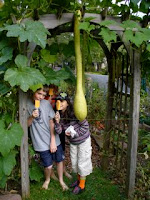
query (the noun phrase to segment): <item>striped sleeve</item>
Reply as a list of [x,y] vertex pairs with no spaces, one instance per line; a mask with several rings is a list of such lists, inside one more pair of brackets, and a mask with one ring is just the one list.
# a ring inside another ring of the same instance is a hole
[[75,138],[85,135],[88,131],[89,133],[89,125],[87,120],[83,120],[83,121],[80,122],[80,121],[77,123],[73,125],[75,130],[77,134],[76,133]]
[[61,134],[62,132],[62,125],[59,123],[55,123],[55,131],[57,134]]

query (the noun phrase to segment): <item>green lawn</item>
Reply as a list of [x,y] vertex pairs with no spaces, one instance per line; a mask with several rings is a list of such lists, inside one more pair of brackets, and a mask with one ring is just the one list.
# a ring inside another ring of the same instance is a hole
[[[67,191],[63,192],[59,184],[59,182],[53,180],[52,179],[48,190],[42,190],[40,189],[42,184],[42,182],[38,183],[31,183],[31,193],[30,198],[27,199],[30,200],[78,200],[76,199],[81,200],[79,199],[86,200],[125,200],[124,196],[120,193],[118,185],[114,185],[107,179],[105,174],[98,168],[96,168],[91,175],[87,177],[86,188],[86,190],[81,194],[77,195],[73,195],[71,192],[72,190]],[[65,178],[65,182],[69,185],[72,181],[69,180]]]

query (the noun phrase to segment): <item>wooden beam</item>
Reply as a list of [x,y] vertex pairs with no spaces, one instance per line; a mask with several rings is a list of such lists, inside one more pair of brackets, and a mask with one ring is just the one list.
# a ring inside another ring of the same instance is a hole
[[[63,13],[60,19],[59,20],[55,14],[50,14],[42,15],[39,17],[39,21],[42,22],[45,27],[45,28],[49,29],[53,29],[59,26],[69,22],[72,22],[73,20],[74,13]],[[116,24],[112,25],[109,26],[110,30],[121,31],[125,30],[120,26],[118,25],[121,23],[121,19],[118,17],[107,16],[105,19],[106,20],[112,20],[116,22]],[[90,13],[85,13],[84,18],[93,17],[95,18],[90,21],[92,22],[98,24],[103,21],[101,16],[100,14]]]
[[133,76],[132,79],[132,84],[130,90],[131,99],[130,102],[130,115],[128,139],[128,143],[127,160],[127,171],[126,190],[127,196],[132,198],[134,192],[135,182],[136,166],[137,156],[138,136],[139,118],[140,98],[140,89],[141,79],[140,60],[140,52],[139,52],[136,50],[130,49],[131,55],[130,53],[131,67]]
[[27,94],[20,90],[19,91],[19,121],[23,129],[24,133],[23,138],[22,136],[22,141],[20,150],[21,168],[21,180],[22,194],[22,198],[24,199],[28,197],[29,197],[30,193],[29,177],[29,173],[28,152],[28,136],[27,119]]
[[73,21],[73,18],[74,14],[72,13],[64,13],[60,19],[57,19],[57,16],[55,14],[51,14],[41,15],[39,19],[40,23],[41,21],[45,27],[45,28],[49,29],[53,29],[56,28],[56,27],[69,22]]

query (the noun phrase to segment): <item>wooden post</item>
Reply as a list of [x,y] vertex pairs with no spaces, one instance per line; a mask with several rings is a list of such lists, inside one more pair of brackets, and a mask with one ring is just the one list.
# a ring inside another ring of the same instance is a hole
[[30,193],[29,177],[29,173],[28,152],[28,136],[27,119],[27,94],[20,90],[19,91],[19,121],[23,129],[24,133],[22,140],[20,152],[21,166],[21,180],[22,194],[22,198],[24,199],[28,197],[29,197]]
[[[24,199],[28,197],[29,197],[30,193],[29,173],[29,167],[28,150],[28,135],[27,118],[27,93],[23,92],[24,91],[19,90],[19,121],[23,129],[24,133],[24,135],[22,139],[21,147],[20,151],[21,167],[21,180],[22,194],[22,198]],[[35,44],[32,42],[28,44],[28,48],[26,45],[26,43],[25,42],[24,49],[26,55],[27,48],[28,50],[27,54],[28,62],[28,66],[30,66],[30,62],[31,62],[32,55],[36,47],[36,44]]]
[[140,61],[140,54],[138,51],[134,50],[132,50],[130,54],[131,63],[132,75],[133,73],[132,84],[130,90],[131,99],[130,102],[130,118],[129,125],[128,142],[127,161],[127,173],[126,188],[126,192],[128,197],[132,197],[132,196],[134,192],[135,181],[136,167],[137,156],[138,136],[139,117],[140,97],[140,88],[141,80]]

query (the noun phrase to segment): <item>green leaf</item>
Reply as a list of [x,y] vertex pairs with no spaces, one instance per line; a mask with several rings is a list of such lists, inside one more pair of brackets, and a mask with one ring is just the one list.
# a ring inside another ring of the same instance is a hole
[[25,33],[24,29],[21,25],[17,24],[13,24],[15,25],[7,25],[5,28],[5,30],[9,31],[7,33],[7,37],[19,37],[19,36],[24,34]]
[[116,25],[117,23],[115,21],[111,20],[105,20],[101,22],[100,25],[100,26],[104,26],[107,27],[111,25]]
[[11,173],[11,172],[13,169],[16,163],[16,158],[15,160],[16,153],[17,152],[13,151],[11,152],[6,156],[8,157],[4,157],[3,160],[3,170],[5,174],[5,175],[9,176]]
[[5,130],[0,130],[2,131],[0,135],[0,151],[4,157],[5,156],[6,156],[14,146],[13,147],[13,142],[11,140],[7,131]]
[[70,67],[66,66],[63,67],[65,71],[69,74],[69,78],[65,80],[67,80],[70,81],[71,79],[71,84],[73,84],[75,85],[76,82],[76,78],[74,74],[71,70]]
[[11,151],[9,150],[13,149],[16,145],[19,146],[20,146],[21,142],[22,134],[23,136],[23,131],[20,125],[21,124],[15,123],[13,124],[9,130],[5,129],[4,125],[4,121],[2,120],[0,120],[1,129],[0,132],[0,151],[4,157],[5,156]]
[[12,89],[9,87],[4,83],[0,83],[0,95],[3,95],[7,93]]
[[65,57],[66,56],[68,58],[75,55],[74,48],[73,49],[74,43],[74,41],[70,41],[67,45],[65,43],[63,46],[63,50],[62,51]]
[[46,44],[47,37],[47,33],[49,36],[49,32],[48,31],[41,22],[37,21],[28,20],[21,24],[9,25],[8,24],[5,28],[5,30],[9,31],[7,33],[7,37],[19,37],[19,39],[22,43],[23,42],[27,40],[30,42],[34,42],[35,44],[39,45],[43,48],[45,48]]
[[140,7],[139,11],[140,11],[147,14],[148,10],[149,10],[150,4],[147,0],[143,0],[142,2],[141,0]]
[[12,140],[13,146],[20,146],[21,145],[21,141],[23,134],[24,133],[22,128],[20,124],[16,123],[15,122],[9,131],[11,131],[10,138]]
[[142,28],[142,31],[144,35],[145,41],[149,41],[150,39],[150,29],[144,28]]
[[42,88],[43,88],[43,85],[39,83],[39,84],[34,85],[30,86],[30,88],[34,93],[37,89]]
[[2,177],[4,173],[3,170],[3,158],[4,157],[0,156],[0,177]]
[[126,30],[123,35],[126,41],[127,40],[130,41],[128,40],[132,41],[134,36],[133,35],[133,31],[131,30]]
[[126,30],[124,33],[124,35],[125,39],[136,45],[137,47],[141,47],[140,46],[143,42],[144,40],[145,42],[145,38],[146,39],[144,34],[140,32],[135,32],[135,33],[131,30]]
[[90,25],[90,23],[88,22],[81,22],[79,26],[79,30],[80,29],[87,31]]
[[30,179],[33,180],[40,182],[41,178],[43,178],[43,172],[38,164],[33,160],[32,163],[31,167],[29,171]]
[[0,50],[4,49],[3,48],[8,46],[8,42],[6,40],[2,40],[1,42],[0,40]]
[[41,56],[43,59],[45,61],[49,63],[54,63],[56,61],[57,57],[56,55],[50,55],[50,52],[48,50],[44,49],[42,49],[41,52]]
[[7,61],[12,59],[13,53],[13,49],[9,47],[5,47],[1,50],[0,55],[1,53],[0,61],[0,65],[1,65]]
[[7,180],[7,176],[6,175],[2,175],[4,176],[0,177],[0,188],[4,188],[6,184]]
[[143,42],[144,41],[144,37],[145,37],[143,33],[139,32],[136,32],[134,36],[132,41],[130,42],[134,43],[137,47],[141,47],[140,46]]
[[91,17],[93,16],[84,18],[84,21],[87,22],[88,22],[95,19],[97,17]]
[[135,5],[137,5],[140,0],[131,0],[131,2]]
[[147,45],[147,49],[150,53],[150,44]]
[[139,26],[138,23],[130,20],[126,20],[128,21],[123,21],[123,22],[120,26],[126,29],[133,30],[131,29],[138,28],[136,29],[141,30],[140,24]]
[[17,55],[16,59],[15,57],[15,62],[18,67],[27,67],[28,60],[26,56],[22,55],[18,54],[20,55]]
[[90,23],[88,22],[81,22],[79,26],[79,29],[86,30],[84,31],[90,32],[90,31],[95,29],[95,25],[90,25]]
[[106,43],[111,41],[115,41],[116,43],[116,37],[117,39],[116,33],[113,31],[111,31],[107,28],[102,28],[99,34],[100,35],[102,36],[105,42]]
[[45,78],[38,69],[36,69],[28,67],[24,67],[22,68],[18,68],[8,69],[5,74],[4,79],[4,80],[9,82],[12,87],[16,85],[16,86],[20,86],[20,87],[25,93],[30,87],[30,86],[41,83],[45,83]]
[[48,84],[52,84],[59,85],[60,81],[63,80],[68,80],[66,79],[70,78],[70,74],[63,68],[62,69],[58,71],[54,71],[53,69],[46,67],[44,68],[45,74],[44,73],[46,80],[47,85]]
[[4,120],[0,120],[0,135],[3,134],[3,130],[5,127],[5,125]]

